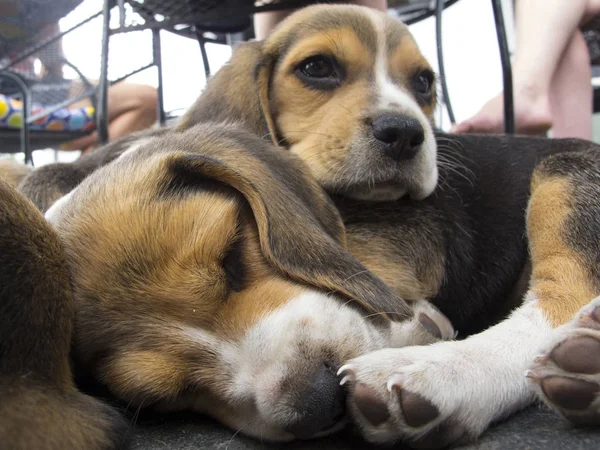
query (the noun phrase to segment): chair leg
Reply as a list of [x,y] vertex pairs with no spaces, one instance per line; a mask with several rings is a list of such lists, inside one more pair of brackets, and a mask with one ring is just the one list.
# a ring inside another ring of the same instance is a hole
[[158,120],[161,126],[165,125],[166,121],[166,116],[164,106],[163,74],[162,67],[162,55],[161,50],[160,29],[155,28],[152,30],[153,34],[153,63],[156,65],[158,74],[158,87],[157,91],[158,97],[157,112]]
[[504,21],[502,9],[501,0],[492,0],[492,4],[501,59],[503,76],[504,90],[504,110],[505,130],[506,134],[515,134],[514,104],[512,76],[512,71]]
[[108,88],[109,84],[108,79],[109,41],[110,35],[110,28],[111,0],[104,0],[103,13],[103,28],[100,75],[98,93],[98,97],[96,115],[96,126],[98,134],[99,143],[102,144],[108,142],[108,120],[107,116],[108,110]]
[[208,80],[210,76],[211,72],[208,56],[206,51],[205,42],[202,30],[198,28],[198,25],[196,25],[196,35],[199,45],[202,59],[205,73],[206,80]]
[[30,116],[31,103],[28,86],[25,83],[19,76],[10,72],[1,72],[0,76],[12,80],[17,86],[23,102],[22,117],[22,121],[20,133],[20,138],[21,150],[25,156],[25,164],[29,164],[33,165],[33,161],[29,133],[29,125],[28,121]]
[[445,0],[436,0],[436,37],[438,64],[441,81],[442,94],[443,98],[443,103],[446,107],[449,119],[453,126],[456,122],[455,117],[451,103],[448,90],[445,69],[445,65],[443,52],[442,31],[442,18],[445,5]]

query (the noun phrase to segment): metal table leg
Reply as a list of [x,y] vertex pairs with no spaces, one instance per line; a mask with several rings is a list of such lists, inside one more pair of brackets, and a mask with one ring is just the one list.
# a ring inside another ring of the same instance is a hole
[[10,72],[1,72],[0,77],[10,78],[16,84],[23,100],[21,134],[21,150],[25,156],[25,163],[33,165],[32,153],[31,148],[29,134],[29,122],[31,101],[28,87],[19,76]]
[[436,40],[437,47],[438,65],[442,91],[443,101],[446,107],[449,118],[452,125],[456,123],[454,114],[449,95],[449,91],[447,85],[443,52],[442,41],[442,21],[443,11],[445,7],[445,0],[436,0],[436,11],[435,15],[436,21]]
[[108,142],[108,119],[107,115],[108,107],[108,66],[109,48],[110,26],[110,20],[111,0],[104,0],[103,13],[103,28],[101,58],[101,66],[98,93],[98,97],[96,115],[96,125],[99,143],[102,144]]
[[511,63],[506,34],[506,30],[502,10],[501,0],[492,0],[492,5],[494,16],[500,53],[502,66],[504,89],[504,110],[505,132],[508,134],[515,134],[514,101]]
[[164,93],[163,82],[162,59],[160,35],[160,29],[156,28],[152,29],[153,37],[153,63],[156,65],[158,74],[158,87],[157,91],[158,97],[157,112],[158,120],[161,126],[165,125],[166,121],[166,116],[164,108]]

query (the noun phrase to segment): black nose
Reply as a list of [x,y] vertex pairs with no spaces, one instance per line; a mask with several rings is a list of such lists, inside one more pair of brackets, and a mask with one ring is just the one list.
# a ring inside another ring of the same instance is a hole
[[297,421],[286,427],[287,431],[293,434],[296,438],[303,439],[311,438],[321,431],[327,430],[340,421],[345,416],[345,399],[346,395],[344,390],[340,384],[340,379],[336,376],[335,369],[325,364],[315,372],[306,391],[302,393],[296,405],[296,409],[301,413],[301,417]]
[[423,128],[420,122],[416,119],[394,114],[383,114],[372,120],[372,131],[375,138],[385,144],[385,151],[388,156],[397,161],[410,159],[414,157],[418,151],[425,138]]

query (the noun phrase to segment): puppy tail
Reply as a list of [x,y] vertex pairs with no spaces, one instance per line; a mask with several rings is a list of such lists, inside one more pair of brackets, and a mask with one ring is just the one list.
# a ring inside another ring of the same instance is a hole
[[123,418],[112,408],[78,391],[73,382],[69,361],[74,308],[66,259],[57,235],[50,227],[35,206],[4,181],[0,179],[0,447],[14,449],[111,449],[119,443],[125,424]]

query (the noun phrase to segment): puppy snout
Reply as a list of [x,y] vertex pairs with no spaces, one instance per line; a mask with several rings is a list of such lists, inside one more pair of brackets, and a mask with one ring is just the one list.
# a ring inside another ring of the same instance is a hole
[[300,395],[296,404],[296,410],[302,415],[297,421],[287,426],[286,430],[299,439],[307,439],[331,428],[342,420],[345,415],[346,394],[335,371],[331,366],[324,364],[314,373],[305,391]]
[[417,119],[411,118],[402,115],[386,113],[377,117],[371,122],[373,136],[385,145],[385,153],[391,158],[397,161],[411,159],[416,155],[425,139],[424,130],[421,124]]

